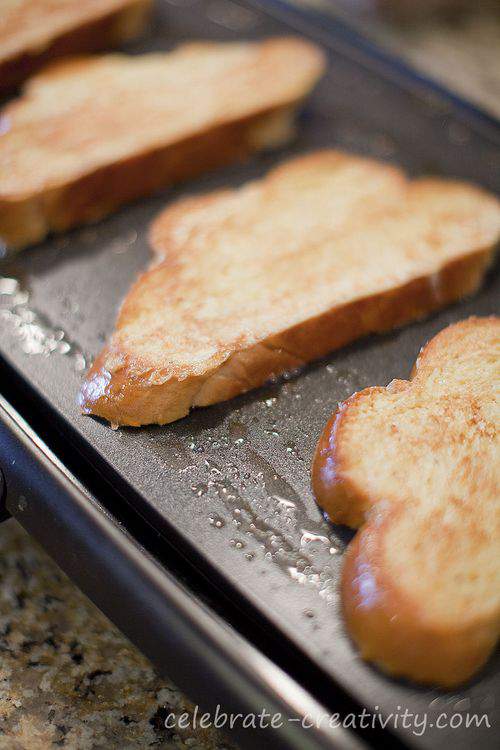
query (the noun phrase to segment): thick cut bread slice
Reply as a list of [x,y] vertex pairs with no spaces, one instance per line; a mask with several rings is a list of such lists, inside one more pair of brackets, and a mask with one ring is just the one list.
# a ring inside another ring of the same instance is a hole
[[292,133],[293,113],[321,74],[324,63],[321,51],[308,42],[293,38],[277,38],[255,43],[191,43],[171,52],[132,57],[117,54],[59,62],[29,81],[22,96],[4,108],[0,140],[0,238],[10,247],[21,247],[41,239],[50,231],[57,231],[104,216],[119,205],[163,186],[287,140]]
[[333,521],[362,527],[348,549],[343,573],[342,598],[348,627],[363,656],[392,674],[450,688],[468,679],[484,664],[500,633],[500,318],[470,318],[443,330],[421,352],[410,381],[394,381],[386,388],[369,388],[350,397],[330,420],[319,442],[313,466],[313,487],[318,501]]
[[186,415],[191,407],[213,404],[254,388],[272,376],[294,369],[368,332],[385,330],[425,314],[477,289],[500,232],[500,206],[495,198],[468,184],[435,179],[407,180],[398,168],[330,150],[291,160],[271,172],[265,179],[233,190],[185,200],[164,211],[153,224],[150,238],[157,252],[156,262],[134,285],[124,302],[113,337],[90,371],[80,396],[83,409],[120,424],[167,423]]
[[12,89],[50,60],[63,55],[99,51],[132,38],[142,31],[150,9],[151,0],[0,0],[0,91],[4,92]]

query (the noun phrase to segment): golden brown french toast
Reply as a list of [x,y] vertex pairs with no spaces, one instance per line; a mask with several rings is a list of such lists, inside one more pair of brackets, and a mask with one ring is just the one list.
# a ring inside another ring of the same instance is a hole
[[500,317],[472,318],[445,328],[422,349],[409,382],[397,379],[384,388],[367,388],[348,399],[331,418],[320,439],[313,466],[313,486],[318,502],[333,521],[361,528],[348,548],[343,572],[342,598],[347,625],[363,656],[391,674],[450,688],[469,679],[485,662],[498,641],[500,625]]
[[132,56],[117,54],[72,59],[56,63],[28,82],[21,97],[4,107],[0,141],[0,238],[8,247],[19,248],[40,240],[47,234],[100,218],[122,204],[170,184],[288,140],[293,130],[293,114],[323,72],[324,60],[322,52],[309,42],[296,38],[272,38],[262,42],[216,43],[189,43],[172,52]]
[[469,184],[441,179],[408,180],[399,169],[371,160],[333,151],[322,151],[287,161],[261,180],[233,189],[181,201],[163,211],[152,226],[150,237],[157,256],[152,266],[135,282],[123,304],[113,336],[90,370],[81,392],[81,408],[118,424],[168,423],[186,415],[192,407],[217,403],[259,386],[270,377],[298,367],[362,335],[391,328],[424,315],[474,291],[480,283],[500,233],[500,206],[496,198]]
[[65,55],[99,51],[131,39],[142,31],[151,5],[151,0],[0,0],[0,92],[10,91],[52,59]]

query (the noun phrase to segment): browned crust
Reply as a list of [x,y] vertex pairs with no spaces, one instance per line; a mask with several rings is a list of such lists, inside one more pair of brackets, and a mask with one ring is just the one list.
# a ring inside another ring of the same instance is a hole
[[147,20],[151,6],[151,0],[132,0],[121,8],[112,10],[53,38],[44,49],[33,51],[26,51],[14,57],[0,59],[0,94],[4,95],[11,92],[25,80],[52,60],[69,55],[102,51],[133,38],[141,33]]
[[[342,576],[341,595],[347,626],[363,657],[393,675],[406,677],[416,681],[451,688],[468,680],[485,664],[499,637],[499,618],[486,618],[465,624],[460,621],[451,624],[430,624],[424,613],[389,574],[383,560],[384,538],[403,506],[386,505],[375,513],[370,512],[382,499],[370,495],[363,484],[356,483],[349,474],[350,458],[343,445],[343,433],[349,421],[355,420],[359,402],[373,397],[385,388],[368,388],[353,395],[338,408],[326,425],[318,443],[313,463],[312,484],[316,499],[332,520],[360,529],[347,550]],[[447,340],[467,326],[499,325],[500,318],[493,316],[489,318],[472,318],[444,329],[423,348],[415,364],[409,381],[393,381],[388,387],[392,391],[410,388],[412,379],[424,377],[426,368],[433,369]],[[368,601],[360,581],[368,577],[372,600]]]
[[[250,114],[238,118],[229,115],[224,122],[223,114],[212,126],[168,144],[146,146],[143,151],[95,169],[65,183],[53,185],[31,193],[0,196],[0,240],[10,249],[16,250],[39,241],[51,232],[60,232],[81,224],[96,221],[125,203],[150,194],[159,189],[238,160],[243,160],[254,152],[284,144],[293,134],[293,123],[295,112],[323,72],[324,57],[320,49],[307,42],[293,38],[280,40],[286,44],[293,41],[295,51],[302,51],[309,56],[310,67],[301,87],[285,91],[270,103],[254,104]],[[57,75],[59,70],[87,64],[88,58],[76,58],[53,64],[40,74],[46,79],[52,75]],[[271,39],[260,44],[265,55],[270,50],[279,50],[280,39]],[[26,92],[29,97],[29,83]]]
[[167,146],[154,149],[105,166],[66,185],[20,199],[0,200],[0,234],[8,247],[19,248],[41,240],[50,232],[61,232],[78,225],[96,221],[122,205],[166,187],[235,161],[247,158],[256,150],[252,137],[252,132],[256,124],[275,113],[288,110],[288,106],[257,113],[244,119],[227,123]]
[[[205,406],[229,399],[263,384],[271,377],[300,366],[369,333],[385,331],[419,318],[476,290],[491,259],[491,248],[454,260],[441,269],[438,280],[427,276],[415,279],[400,287],[335,308],[315,318],[304,322],[249,348],[237,351],[224,360],[214,362],[212,369],[201,376],[190,376],[182,380],[171,377],[164,382],[151,383],[151,369],[128,354],[113,342],[103,350],[88,373],[80,394],[80,404],[84,413],[93,413],[114,423],[135,426],[153,423],[165,424],[186,415],[192,406]],[[112,378],[107,374],[106,363],[110,357],[121,366],[113,368]]]
[[[452,688],[470,679],[487,661],[498,639],[498,620],[485,619],[464,624],[458,620],[454,625],[431,626],[413,600],[405,596],[394,580],[387,573],[382,558],[384,536],[394,520],[389,514],[379,526],[367,523],[358,533],[346,552],[341,585],[341,595],[347,627],[363,658],[373,662],[383,670],[395,676],[402,676],[418,682]],[[361,577],[371,576],[370,584],[377,593],[376,603],[368,607],[360,585]]]

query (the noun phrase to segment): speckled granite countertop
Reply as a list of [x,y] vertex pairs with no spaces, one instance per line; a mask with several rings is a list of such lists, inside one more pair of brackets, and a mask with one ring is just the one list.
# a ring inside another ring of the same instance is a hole
[[230,750],[232,746],[214,730],[188,730],[178,734],[162,726],[167,713],[192,713],[191,704],[171,683],[157,675],[148,662],[110,623],[69,580],[13,519],[0,525],[0,750],[44,750],[60,747],[70,750],[105,750],[154,747],[196,750]]
[[[163,727],[165,712],[180,713],[193,710],[186,698],[170,683],[156,674],[148,662],[70,582],[13,520],[0,525],[0,750],[44,750],[61,747],[71,750],[106,750],[151,747],[222,750],[233,746],[214,730],[186,730],[181,736]],[[374,36],[430,75],[500,116],[500,19],[488,16],[467,20],[458,25],[436,23],[398,29],[366,18],[361,21]],[[308,0],[316,4],[322,0]]]

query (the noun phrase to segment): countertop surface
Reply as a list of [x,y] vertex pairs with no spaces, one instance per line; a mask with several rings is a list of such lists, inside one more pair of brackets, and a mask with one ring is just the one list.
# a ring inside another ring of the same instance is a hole
[[[400,6],[412,7],[412,1],[395,0],[291,0],[296,4],[326,11],[347,21],[380,45],[405,60],[425,75],[436,81],[500,119],[500,0],[479,0],[469,3],[469,8],[477,8],[478,12],[462,14],[436,14],[425,17],[424,8],[431,4],[428,0],[413,4],[419,18],[400,12],[397,18],[387,9]],[[383,14],[378,9],[382,6],[387,10]],[[353,9],[360,11],[353,14]]]
[[[60,747],[73,750],[152,747],[221,749],[233,747],[215,730],[186,730],[178,734],[162,726],[167,712],[179,714],[192,711],[191,703],[167,680],[158,676],[147,661],[72,584],[14,521],[10,520],[0,527],[0,750],[43,750]],[[500,117],[500,21],[493,13],[456,22],[438,20],[396,26],[367,14],[356,20],[362,28],[422,71]]]
[[176,732],[164,727],[165,716],[171,712],[178,717],[184,712],[192,713],[192,705],[169,681],[158,676],[149,663],[70,581],[14,520],[10,519],[0,526],[0,750],[44,750],[61,747],[67,750],[106,750],[151,747],[198,750],[230,750],[232,746],[214,730],[188,730]]

